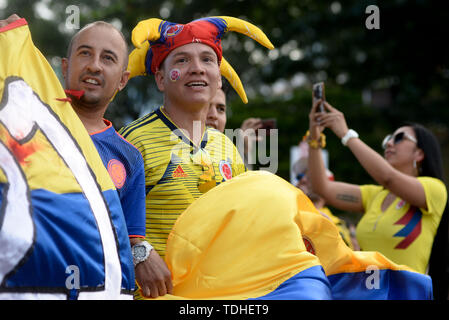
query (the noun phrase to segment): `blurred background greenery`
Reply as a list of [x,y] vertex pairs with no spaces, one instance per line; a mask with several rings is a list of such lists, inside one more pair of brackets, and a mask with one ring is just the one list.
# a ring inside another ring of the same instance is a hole
[[[311,106],[311,87],[314,82],[325,81],[327,100],[345,114],[349,126],[357,131],[366,143],[382,153],[380,145],[384,136],[398,127],[402,121],[416,121],[428,127],[439,137],[442,148],[447,179],[449,175],[449,46],[449,12],[445,1],[403,0],[379,1],[350,0],[344,1],[284,0],[214,0],[138,0],[122,1],[100,0],[43,0],[37,1],[15,0],[0,0],[0,17],[5,18],[14,12],[27,19],[36,45],[48,59],[60,77],[60,58],[65,56],[68,43],[75,30],[67,28],[66,22],[71,12],[66,11],[68,6],[75,5],[80,11],[80,27],[95,20],[105,20],[120,28],[128,40],[137,21],[153,17],[180,23],[186,23],[200,17],[220,15],[239,17],[259,26],[273,42],[275,49],[270,51],[243,35],[231,33],[225,35],[223,41],[224,55],[241,77],[250,102],[245,106],[232,90],[228,97],[229,107],[228,128],[238,128],[246,117],[276,118],[279,130],[279,162],[277,174],[286,179],[290,180],[290,147],[298,144],[308,127],[308,113]],[[162,105],[162,95],[157,91],[153,78],[139,77],[131,80],[125,90],[119,93],[109,108],[106,117],[112,121],[116,129]],[[372,179],[367,175],[351,154],[332,133],[327,133],[329,165],[337,180],[359,183],[373,183]],[[365,11],[368,5],[377,5],[380,11],[380,29],[368,30],[364,24],[369,15]]]

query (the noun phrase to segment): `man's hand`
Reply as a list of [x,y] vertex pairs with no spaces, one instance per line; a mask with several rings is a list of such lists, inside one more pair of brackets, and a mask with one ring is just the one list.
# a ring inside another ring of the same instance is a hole
[[13,14],[12,15],[8,17],[8,18],[4,20],[0,20],[0,28],[2,28],[11,23],[15,21],[20,19],[19,15]]
[[141,289],[143,296],[154,298],[168,294],[173,294],[173,287],[171,279],[171,274],[165,263],[154,248],[150,253],[149,257],[144,261],[138,264],[135,268],[135,273],[136,279]]

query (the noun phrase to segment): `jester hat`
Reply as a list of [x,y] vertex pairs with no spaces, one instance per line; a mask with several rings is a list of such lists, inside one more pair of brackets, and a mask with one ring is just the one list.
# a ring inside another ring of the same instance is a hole
[[268,38],[259,28],[252,24],[243,20],[236,18],[223,16],[198,19],[186,24],[178,24],[155,18],[144,20],[139,22],[132,32],[132,41],[136,49],[133,50],[129,58],[128,71],[130,71],[130,78],[141,75],[154,74],[171,51],[181,46],[194,42],[206,44],[214,50],[217,56],[220,67],[221,74],[226,78],[239,95],[244,103],[248,102],[247,97],[240,79],[235,71],[229,63],[223,58],[222,53],[221,39],[224,33],[231,31],[235,31],[247,35],[269,49],[273,49],[274,47]]

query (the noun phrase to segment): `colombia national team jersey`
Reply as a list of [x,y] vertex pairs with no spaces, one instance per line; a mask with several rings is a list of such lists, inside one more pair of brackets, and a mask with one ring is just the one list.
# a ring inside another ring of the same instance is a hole
[[133,122],[120,130],[120,134],[138,148],[144,158],[146,182],[146,237],[162,257],[165,255],[166,240],[177,218],[191,203],[213,187],[245,171],[244,164],[232,141],[223,134],[215,129],[207,128],[204,133],[199,147],[195,146],[183,133],[164,113],[160,107],[159,109]]
[[396,263],[406,265],[421,273],[425,273],[431,251],[433,240],[447,201],[447,191],[442,181],[431,177],[418,177],[425,191],[427,206],[427,210],[415,207],[397,197],[394,201],[385,211],[380,210],[382,203],[389,192],[381,186],[371,185],[365,185],[361,187],[362,197],[365,213],[357,225],[357,238],[362,250],[377,250]]

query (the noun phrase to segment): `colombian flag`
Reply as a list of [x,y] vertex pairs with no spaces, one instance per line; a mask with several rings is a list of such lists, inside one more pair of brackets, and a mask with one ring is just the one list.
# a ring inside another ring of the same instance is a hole
[[73,299],[131,299],[134,288],[134,277],[132,261],[126,226],[116,190],[86,130],[68,102],[64,101],[65,93],[51,67],[33,43],[27,23],[23,18],[0,29],[1,60],[0,65],[0,299]]
[[432,299],[432,294],[430,277],[418,273],[405,266],[395,264],[377,252],[354,252],[344,242],[334,224],[319,213],[308,198],[297,188],[275,175],[264,171],[249,171],[212,189],[198,199],[179,217],[168,238],[166,260],[173,277],[174,293],[160,298],[165,299],[280,299],[284,300],[333,299]]

